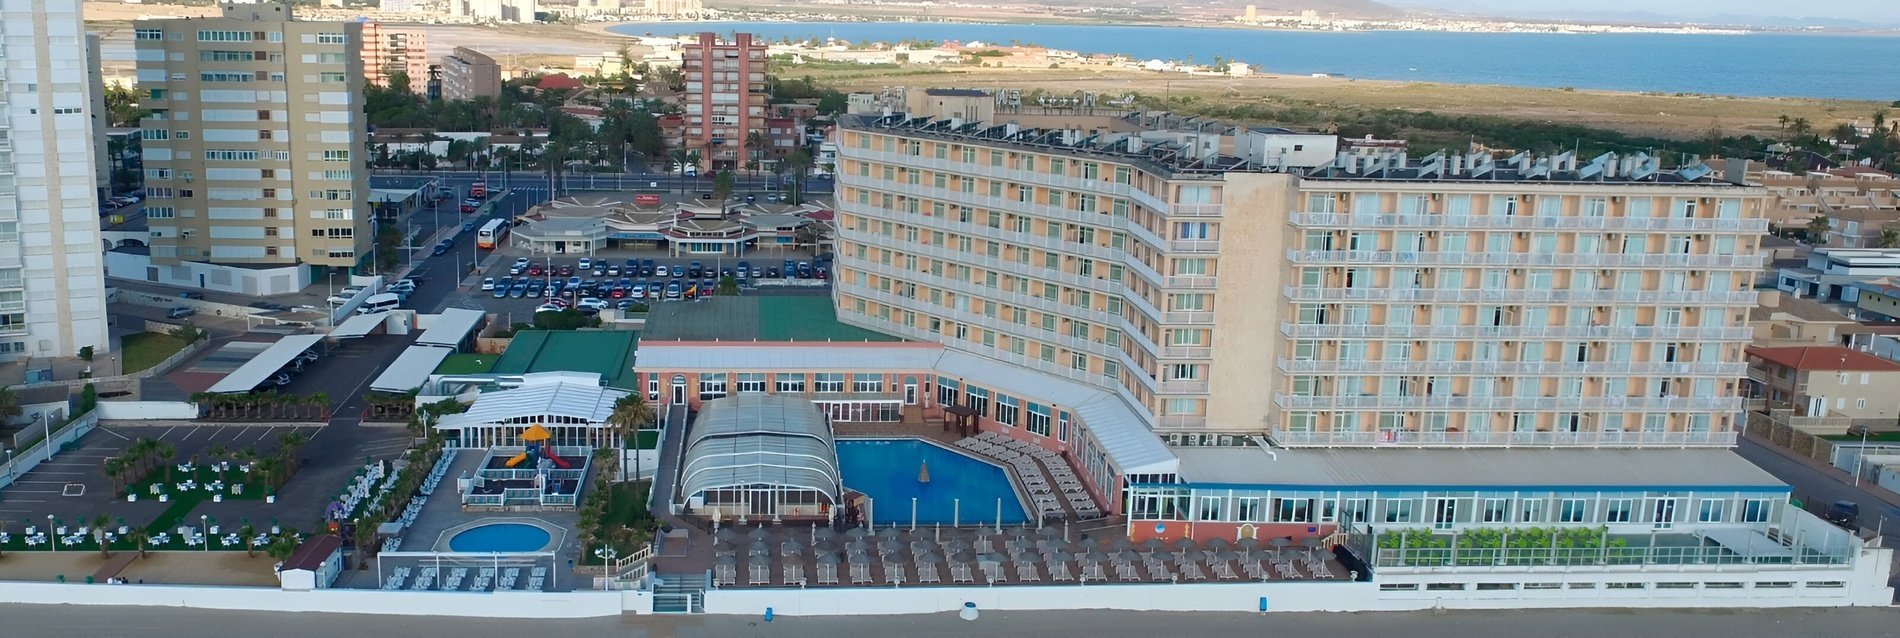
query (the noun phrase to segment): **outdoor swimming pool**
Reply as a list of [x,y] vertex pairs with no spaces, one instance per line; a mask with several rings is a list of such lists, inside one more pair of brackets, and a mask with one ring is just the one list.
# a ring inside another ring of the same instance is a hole
[[[1026,522],[1027,515],[1005,471],[999,467],[924,441],[878,439],[874,440],[838,440],[836,446],[845,487],[862,492],[872,499],[871,513],[878,524],[908,524],[912,522],[912,498],[916,499],[916,524],[995,524],[1000,498],[1002,522],[1008,524]],[[919,483],[920,468],[927,462],[930,482]]]
[[449,546],[452,551],[476,553],[511,552],[536,552],[545,549],[552,537],[548,531],[534,525],[519,523],[496,523],[476,527],[457,533],[450,539]]

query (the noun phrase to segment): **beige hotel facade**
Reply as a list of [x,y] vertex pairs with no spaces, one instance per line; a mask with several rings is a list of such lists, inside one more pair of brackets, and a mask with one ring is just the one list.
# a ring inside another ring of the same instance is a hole
[[1160,114],[1120,117],[1021,118],[1011,125],[895,116],[847,116],[838,134],[837,304],[841,321],[1089,384],[1122,396],[1172,445],[1233,445],[1263,434],[1281,446],[1732,446],[1746,346],[1764,191],[1743,181],[1740,166],[1719,172],[1698,163],[1668,171],[1646,155],[1620,157],[1337,154],[1337,138],[1272,129],[1229,128]]
[[[141,121],[152,265],[164,271],[192,261],[252,268],[299,265],[349,268],[367,260],[371,238],[368,172],[363,151],[368,129],[361,102],[365,80],[361,23],[296,21],[287,3],[225,5],[222,18],[139,20],[135,36],[141,105],[152,112]],[[216,286],[218,282],[187,281],[184,285]],[[162,274],[156,280],[179,279]]]

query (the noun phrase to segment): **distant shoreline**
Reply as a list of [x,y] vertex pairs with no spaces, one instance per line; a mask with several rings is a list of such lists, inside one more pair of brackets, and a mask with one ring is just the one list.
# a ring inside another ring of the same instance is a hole
[[[1858,37],[1900,37],[1900,29],[1868,30],[1770,30],[1753,27],[1696,27],[1709,30],[1700,32],[1644,31],[1578,32],[1574,31],[1514,31],[1496,30],[1470,31],[1443,29],[1401,29],[1375,28],[1340,30],[1288,28],[1264,25],[1186,21],[1135,21],[1113,20],[1087,21],[1044,21],[1036,19],[1014,20],[948,18],[929,20],[872,19],[832,19],[819,21],[853,24],[923,24],[1060,27],[1160,27],[1216,29],[1294,33],[1326,33],[1331,34],[1436,33],[1476,35],[1521,35],[1525,34],[1584,36],[1628,35],[1685,36],[1749,36],[1768,35]],[[588,32],[617,37],[643,37],[637,35],[612,32],[611,28],[624,25],[728,23],[742,22],[796,24],[810,21],[787,18],[752,17],[709,20],[654,20],[580,23],[576,28]],[[1623,28],[1642,29],[1665,29],[1670,27],[1638,25],[1616,25]],[[850,15],[838,15],[833,18],[854,18]]]

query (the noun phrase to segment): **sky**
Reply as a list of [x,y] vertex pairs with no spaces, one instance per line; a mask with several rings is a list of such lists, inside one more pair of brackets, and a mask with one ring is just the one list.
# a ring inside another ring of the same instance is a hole
[[1900,23],[1900,0],[1805,0],[1797,2],[1785,0],[1428,0],[1401,0],[1393,4],[1416,6],[1432,6],[1445,9],[1466,11],[1482,9],[1501,14],[1521,15],[1552,12],[1641,13],[1689,18],[1714,15],[1844,19],[1875,23]]

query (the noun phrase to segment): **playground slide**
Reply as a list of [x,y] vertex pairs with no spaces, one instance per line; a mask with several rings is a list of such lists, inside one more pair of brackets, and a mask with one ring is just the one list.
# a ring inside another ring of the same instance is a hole
[[523,462],[527,459],[527,454],[525,453],[520,453],[508,460],[504,465],[511,468]]
[[543,451],[544,456],[558,467],[563,469],[567,469],[571,468],[571,465],[563,459],[557,456],[549,449]]

